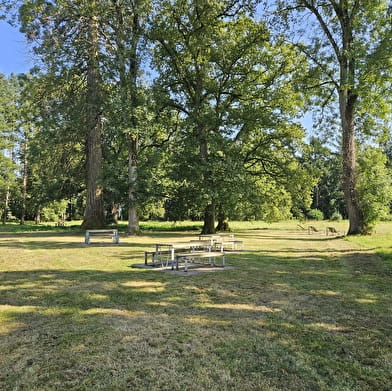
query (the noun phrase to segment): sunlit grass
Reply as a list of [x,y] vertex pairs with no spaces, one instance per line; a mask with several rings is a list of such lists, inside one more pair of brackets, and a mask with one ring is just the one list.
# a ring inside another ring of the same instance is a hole
[[[209,391],[214,390],[275,391],[279,390],[318,391],[389,391],[392,380],[391,309],[392,263],[378,255],[390,250],[388,238],[392,231],[392,224],[382,223],[374,236],[349,239],[325,235],[322,230],[329,222],[311,223],[320,229],[320,233],[311,235],[299,229],[294,221],[270,224],[262,222],[231,223],[233,231],[244,243],[244,251],[227,255],[227,263],[235,268],[223,271],[185,276],[131,267],[144,261],[144,251],[152,249],[155,242],[188,240],[198,234],[189,221],[174,232],[162,223],[151,224],[135,237],[121,233],[119,246],[106,241],[85,246],[82,232],[76,228],[33,231],[1,230],[0,239],[0,389],[5,391],[18,390],[39,391],[66,390]],[[340,230],[346,229],[347,222],[332,224]]]

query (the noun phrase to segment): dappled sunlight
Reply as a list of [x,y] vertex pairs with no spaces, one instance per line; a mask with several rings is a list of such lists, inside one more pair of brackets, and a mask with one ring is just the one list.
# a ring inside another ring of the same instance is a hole
[[272,313],[275,312],[281,312],[282,310],[277,308],[273,308],[265,306],[260,306],[245,304],[236,304],[232,303],[220,304],[211,304],[205,303],[207,304],[200,304],[201,307],[206,308],[218,309],[233,310],[240,310],[255,311]]
[[144,311],[133,311],[120,309],[112,308],[92,308],[80,312],[85,315],[106,315],[117,316],[136,317],[141,317],[146,316],[146,312]]
[[379,297],[377,296],[378,295],[370,294],[371,293],[364,295],[364,297],[354,299],[354,301],[355,301],[361,304],[375,304],[379,301]]
[[39,307],[33,306],[25,306],[3,305],[0,304],[0,334],[5,334],[10,333],[21,327],[23,323],[17,319],[20,315],[25,314],[34,313],[38,311]]
[[131,288],[139,292],[153,293],[154,292],[163,292],[165,289],[167,284],[159,282],[143,281],[126,281],[128,282],[121,283],[120,286]]
[[41,307],[35,306],[19,306],[3,304],[0,304],[0,308],[1,314],[4,310],[4,313],[12,313],[19,314],[24,313],[35,312]]
[[311,271],[307,270],[305,271],[301,271],[300,274],[309,275],[314,275],[327,276],[330,271]]
[[330,290],[311,290],[310,293],[315,294],[327,296],[336,296],[341,295],[341,292],[334,291]]
[[151,301],[147,303],[147,304],[151,306],[166,307],[173,307],[176,305],[172,303],[167,301]]
[[[371,268],[355,264],[359,251],[351,251],[352,244],[289,231],[260,230],[237,234],[245,243],[245,251],[229,254],[227,264],[237,269],[223,273],[188,274],[184,277],[154,269],[132,269],[132,262],[144,263],[143,252],[152,249],[155,242],[182,241],[197,237],[196,233],[155,233],[123,239],[124,246],[105,245],[65,247],[61,242],[67,238],[38,236],[34,248],[28,239],[21,258],[11,253],[4,255],[0,237],[0,254],[3,271],[0,275],[0,339],[0,373],[11,373],[0,379],[0,390],[5,380],[12,386],[35,384],[31,389],[64,388],[153,390],[158,389],[237,390],[308,389],[349,389],[351,385],[371,389],[379,389],[385,379],[389,379],[388,364],[381,360],[389,353],[386,341],[390,327],[389,298],[390,278],[383,273],[363,274]],[[371,383],[353,381],[365,372],[371,375]],[[222,385],[225,372],[231,379]],[[339,375],[345,382],[336,382]],[[370,277],[379,282],[368,281]]]
[[93,300],[100,301],[104,301],[108,300],[109,297],[106,295],[94,293],[95,294],[88,294],[87,293],[86,298]]
[[213,319],[205,317],[197,316],[190,316],[184,318],[184,321],[188,322],[192,324],[209,325],[228,325],[232,324],[232,321],[225,320],[221,320]]
[[343,327],[338,326],[334,324],[322,323],[310,323],[312,324],[308,324],[307,327],[329,331],[336,332],[347,332],[351,331],[350,329]]
[[189,293],[195,294],[208,298],[208,295],[211,294],[217,295],[225,297],[234,298],[238,297],[238,294],[235,293],[234,290],[224,289],[214,289],[212,288],[208,289],[204,288],[202,289],[195,286],[186,286],[183,288],[191,292]]
[[371,299],[367,299],[364,298],[360,299],[355,299],[353,300],[361,304],[373,304],[377,303],[377,300]]

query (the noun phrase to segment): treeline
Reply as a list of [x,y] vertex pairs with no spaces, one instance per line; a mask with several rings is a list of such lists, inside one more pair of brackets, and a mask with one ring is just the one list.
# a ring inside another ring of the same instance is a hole
[[[4,223],[11,212],[23,224],[26,219],[83,218],[82,228],[100,228],[121,218],[128,219],[128,233],[138,232],[138,219],[204,220],[203,233],[227,228],[227,219],[261,219],[269,221],[312,214],[311,209],[319,209],[325,218],[344,216],[350,219],[349,234],[370,232],[376,220],[388,213],[391,199],[390,146],[391,20],[387,2],[284,1],[180,0],[118,0],[14,1],[0,0],[7,18],[20,26],[35,54],[37,66],[28,74],[0,78],[1,207]],[[312,137],[307,138],[300,119],[311,110],[315,116]]]

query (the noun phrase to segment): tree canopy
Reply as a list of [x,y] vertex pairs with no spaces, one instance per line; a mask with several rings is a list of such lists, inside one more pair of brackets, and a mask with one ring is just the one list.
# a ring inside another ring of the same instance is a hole
[[[199,219],[204,220],[203,233],[213,233],[217,229],[227,229],[227,219],[276,219],[306,216],[310,208],[321,209],[326,218],[338,213],[350,219],[350,234],[369,232],[382,213],[388,213],[391,199],[387,136],[390,128],[391,22],[387,1],[327,1],[289,0],[285,1],[177,0],[152,1],[130,0],[97,1],[75,0],[45,2],[40,0],[18,1],[1,0],[5,15],[20,27],[34,49],[37,66],[29,75],[1,77],[0,143],[2,147],[0,189],[4,217],[9,209],[21,219],[67,214],[68,218],[83,218],[82,228],[98,228],[122,219],[128,219],[128,233],[138,233],[138,218]],[[308,109],[318,117],[310,138],[300,121]],[[55,213],[42,212],[50,207]]]

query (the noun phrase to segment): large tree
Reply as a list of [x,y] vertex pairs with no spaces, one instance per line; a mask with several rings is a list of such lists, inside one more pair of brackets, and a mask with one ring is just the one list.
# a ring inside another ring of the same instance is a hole
[[286,0],[278,2],[280,15],[299,15],[299,19],[291,18],[289,27],[291,31],[296,28],[298,43],[314,66],[312,72],[317,81],[319,102],[325,106],[328,102],[331,107],[336,107],[340,118],[340,136],[342,159],[342,179],[345,203],[350,224],[348,234],[361,234],[366,232],[365,216],[361,204],[357,183],[357,137],[360,131],[369,131],[367,126],[370,122],[375,132],[378,122],[368,120],[375,117],[385,119],[386,109],[385,81],[390,77],[391,67],[390,49],[391,45],[391,21],[388,12],[388,0]]
[[143,106],[147,106],[141,83],[143,74],[142,67],[142,58],[145,52],[145,31],[152,1],[142,0],[113,0],[111,5],[106,14],[106,46],[107,54],[105,64],[110,71],[114,88],[111,89],[110,111],[114,114],[111,118],[112,126],[115,126],[120,138],[123,137],[128,149],[127,157],[128,163],[128,234],[134,234],[138,232],[139,226],[137,207],[140,201],[137,197],[138,177],[138,159],[141,140],[148,131],[142,127],[145,126]]
[[[45,79],[50,82],[47,89],[49,91],[55,88],[63,91],[63,97],[58,97],[63,101],[68,98],[68,105],[76,109],[73,113],[69,112],[62,115],[71,114],[75,127],[80,128],[84,135],[85,140],[86,168],[86,182],[87,202],[83,224],[83,228],[99,228],[105,226],[103,199],[102,148],[101,144],[102,132],[102,81],[100,65],[100,55],[102,51],[99,27],[99,18],[103,5],[99,2],[82,0],[78,1],[46,2],[32,0],[30,1],[17,2],[19,6],[19,16],[23,32],[31,43],[42,65],[42,70],[49,76]],[[81,104],[78,109],[73,103],[75,99]],[[70,94],[71,89],[74,94]]]
[[19,127],[18,116],[20,100],[20,89],[16,76],[7,77],[0,73],[0,214],[3,224],[5,224],[10,205],[11,190],[16,190],[16,171],[17,167],[14,163],[17,144],[17,132]]
[[[192,201],[203,209],[204,233],[213,233],[215,229],[215,215],[217,211],[221,214],[228,193],[242,192],[234,183],[238,174],[238,158],[244,164],[261,167],[267,160],[260,157],[260,150],[263,145],[263,153],[272,146],[267,142],[275,137],[271,135],[279,127],[280,135],[290,133],[282,108],[290,106],[290,114],[294,116],[302,98],[295,91],[293,59],[295,54],[289,47],[279,42],[276,46],[269,39],[269,33],[263,23],[252,20],[247,13],[248,9],[242,1],[162,1],[154,22],[152,38],[157,42],[153,59],[159,74],[156,80],[156,87],[168,92],[163,103],[172,108],[178,110],[181,121],[180,132],[175,136],[177,163],[175,174],[180,185],[179,192],[183,203],[185,195],[191,195]],[[232,154],[232,144],[248,146],[249,150],[243,153]],[[251,148],[252,136],[260,142],[259,147]],[[250,159],[255,159],[255,164],[249,163]],[[261,133],[271,134],[262,138]],[[285,148],[283,140],[279,147]]]

